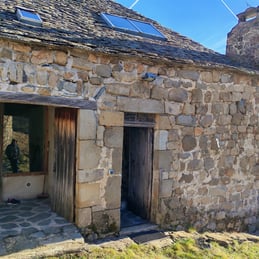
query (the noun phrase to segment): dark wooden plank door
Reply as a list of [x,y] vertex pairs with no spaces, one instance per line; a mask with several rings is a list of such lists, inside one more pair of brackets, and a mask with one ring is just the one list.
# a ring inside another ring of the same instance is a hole
[[138,215],[145,219],[149,219],[150,217],[151,194],[152,186],[152,162],[153,130],[150,128],[127,128],[128,148],[128,199],[128,203],[129,209]]
[[72,222],[74,221],[74,215],[75,173],[75,161],[76,139],[76,126],[77,112],[75,109],[63,108],[55,108],[55,155],[52,191],[52,195],[51,199],[52,209],[56,212],[61,216]]

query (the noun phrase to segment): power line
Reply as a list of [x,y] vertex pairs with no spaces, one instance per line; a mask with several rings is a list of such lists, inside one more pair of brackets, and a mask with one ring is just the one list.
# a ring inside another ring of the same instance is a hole
[[224,0],[221,0],[221,1],[223,4],[232,15],[238,20],[238,17],[236,15],[226,3]]
[[131,9],[141,0],[135,0],[135,2],[128,8]]

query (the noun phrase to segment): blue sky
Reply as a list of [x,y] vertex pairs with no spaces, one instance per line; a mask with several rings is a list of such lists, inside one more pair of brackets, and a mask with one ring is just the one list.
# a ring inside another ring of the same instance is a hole
[[[139,0],[135,6],[132,9],[145,16],[157,21],[162,25],[171,29],[200,43],[205,46],[221,53],[225,53],[227,33],[237,24],[237,20],[231,12],[238,14],[251,6],[259,6],[259,0],[178,0]],[[117,2],[129,8],[136,0],[114,0]],[[231,11],[222,3],[224,2],[231,10]]]

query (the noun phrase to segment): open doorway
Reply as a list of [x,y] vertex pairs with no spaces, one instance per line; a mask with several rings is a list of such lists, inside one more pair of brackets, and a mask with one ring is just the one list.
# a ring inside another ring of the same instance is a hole
[[152,183],[152,169],[153,147],[153,128],[145,127],[125,127],[124,130],[123,162],[122,171],[121,203],[121,228],[145,223],[150,220],[151,201]]
[[23,199],[31,199],[42,193],[44,189],[45,179],[45,169],[46,135],[45,131],[46,127],[45,118],[47,113],[45,107],[38,105],[11,103],[0,103],[0,122],[1,126],[0,133],[0,180],[1,184],[0,189],[0,202],[7,202],[11,201],[14,203],[19,202]]

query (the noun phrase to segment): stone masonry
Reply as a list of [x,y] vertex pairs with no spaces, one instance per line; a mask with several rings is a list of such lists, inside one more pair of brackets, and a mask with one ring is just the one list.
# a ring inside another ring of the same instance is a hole
[[[106,90],[97,101],[97,110],[78,110],[76,189],[76,224],[86,232],[91,231],[100,233],[115,232],[120,229],[120,195],[123,139],[124,113],[129,112],[154,114],[156,118],[154,132],[152,205],[151,221],[171,229],[184,229],[192,226],[199,230],[249,230],[253,232],[258,228],[259,168],[259,136],[258,123],[259,101],[259,74],[222,66],[201,66],[193,64],[186,65],[172,62],[160,63],[153,59],[145,61],[133,56],[131,58],[117,55],[102,55],[97,53],[70,49],[49,48],[0,40],[0,91],[27,93],[49,96],[60,96],[84,99],[92,98],[101,87],[105,86]],[[142,77],[147,71],[159,75],[153,82],[142,81]]]
[[228,35],[227,43],[227,47],[226,51],[227,55],[233,59],[242,63],[246,63],[253,66],[259,67],[259,50],[258,52],[259,46],[259,7],[252,7],[248,8],[245,12],[238,14],[239,22],[232,30]]

